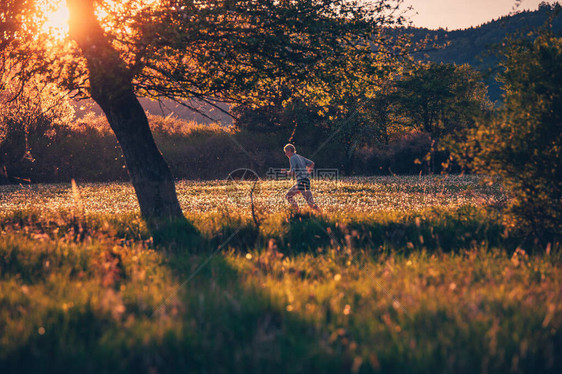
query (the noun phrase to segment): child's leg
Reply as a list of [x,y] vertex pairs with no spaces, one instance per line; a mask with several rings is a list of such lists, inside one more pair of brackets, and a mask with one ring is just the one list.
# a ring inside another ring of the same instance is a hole
[[320,208],[316,205],[314,201],[313,196],[310,190],[305,190],[307,191],[302,191],[303,196],[305,199],[308,205],[313,209],[317,211],[320,211]]
[[300,192],[297,185],[295,185],[287,192],[286,197],[286,198],[291,205],[294,209],[298,210],[298,205],[294,198],[294,196]]

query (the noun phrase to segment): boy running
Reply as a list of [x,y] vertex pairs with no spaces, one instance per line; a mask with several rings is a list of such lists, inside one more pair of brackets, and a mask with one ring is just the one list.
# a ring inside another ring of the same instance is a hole
[[310,188],[310,181],[309,177],[314,167],[314,162],[300,155],[296,154],[296,148],[291,144],[287,144],[284,148],[285,155],[290,159],[290,170],[283,169],[282,171],[290,175],[294,175],[296,177],[297,183],[287,192],[286,197],[293,208],[298,211],[298,205],[294,198],[296,194],[301,193],[310,207],[316,211],[320,211],[320,208],[315,204]]

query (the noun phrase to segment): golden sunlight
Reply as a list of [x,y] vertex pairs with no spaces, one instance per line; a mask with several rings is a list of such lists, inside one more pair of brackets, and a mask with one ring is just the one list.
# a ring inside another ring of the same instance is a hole
[[[40,14],[35,17],[35,21],[41,33],[49,35],[51,41],[59,42],[63,40],[68,36],[69,28],[69,20],[70,16],[69,11],[66,5],[66,0],[37,0],[38,6],[40,10]],[[117,27],[116,17],[123,24],[119,25],[126,28],[127,22],[117,15],[121,16],[126,15],[130,16],[142,9],[155,7],[160,4],[160,0],[136,0],[122,1],[104,0],[97,3],[96,10],[96,16],[100,21],[103,28],[107,30]]]
[[95,12],[98,19],[101,23],[102,27],[107,30],[118,27],[122,27],[127,30],[128,29],[127,25],[128,23],[126,19],[135,15],[139,10],[158,7],[161,3],[161,0],[132,0],[124,1],[102,0],[98,5]]
[[69,27],[68,20],[69,22],[69,12],[66,6],[66,0],[42,0],[39,2],[40,8],[44,14],[44,22],[41,28],[42,33],[49,34],[54,39],[58,41],[62,40],[67,36]]

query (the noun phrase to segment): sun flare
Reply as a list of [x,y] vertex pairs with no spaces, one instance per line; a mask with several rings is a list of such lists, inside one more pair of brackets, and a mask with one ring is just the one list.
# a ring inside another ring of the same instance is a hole
[[58,41],[63,39],[68,35],[69,27],[69,19],[70,15],[66,4],[66,0],[42,0],[40,3],[40,8],[44,14],[44,23],[42,24],[41,31],[46,34],[50,35],[54,39]]
[[[41,12],[34,18],[34,22],[39,25],[39,29],[42,34],[48,35],[50,39],[58,42],[63,40],[68,36],[70,13],[66,4],[66,0],[37,0],[38,8]],[[104,0],[97,4],[95,13],[103,28],[107,30],[117,27],[115,14],[127,14],[130,16],[142,9],[157,7],[161,2],[160,0],[132,0],[120,2],[109,0]],[[119,22],[123,22],[122,18]]]

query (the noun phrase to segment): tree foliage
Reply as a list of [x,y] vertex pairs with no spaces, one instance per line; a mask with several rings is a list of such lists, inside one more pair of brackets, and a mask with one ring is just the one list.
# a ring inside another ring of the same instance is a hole
[[[132,79],[136,94],[147,97],[180,99],[185,104],[187,99],[197,99],[212,103],[225,102],[257,105],[269,102],[277,97],[280,87],[290,87],[294,93],[309,97],[313,94],[326,100],[334,94],[341,91],[338,86],[350,84],[360,78],[373,80],[387,67],[383,62],[396,52],[385,34],[385,28],[405,22],[397,10],[402,0],[379,0],[367,3],[354,0],[245,1],[227,0],[200,1],[186,0],[128,0],[118,1],[96,0],[68,0],[69,7],[95,6],[97,20],[78,19],[71,27],[71,39],[97,38],[100,45],[108,41],[116,54],[113,60],[123,62],[120,74]],[[44,45],[18,45],[30,56],[41,54],[42,58],[27,64],[27,68],[46,73],[50,79],[84,96],[91,96],[88,69],[84,51],[67,39],[67,43],[52,43],[45,54]],[[36,39],[43,31],[39,28],[31,29],[28,25],[35,24],[42,9],[36,9],[31,17],[29,10],[41,0],[12,1],[20,12],[17,17],[7,14],[16,24],[25,25],[19,31],[25,30]],[[99,21],[104,34],[93,35],[88,24]]]
[[431,151],[424,157],[429,171],[436,172],[442,168],[448,169],[456,164],[451,152],[458,156],[462,155],[458,151],[466,142],[468,134],[474,129],[477,119],[493,108],[487,97],[487,89],[481,74],[468,65],[424,63],[416,65],[404,76],[396,82],[396,89],[392,95],[397,103],[397,109],[404,126],[429,135],[432,140]]
[[463,127],[470,127],[474,122],[474,118],[485,109],[490,107],[486,97],[486,86],[482,81],[482,76],[468,65],[463,65],[428,63],[426,64],[418,64],[396,83],[397,89],[395,95],[396,100],[400,103],[400,109],[409,120],[409,124],[416,130],[430,134],[435,140],[439,140],[444,136],[460,132]]

